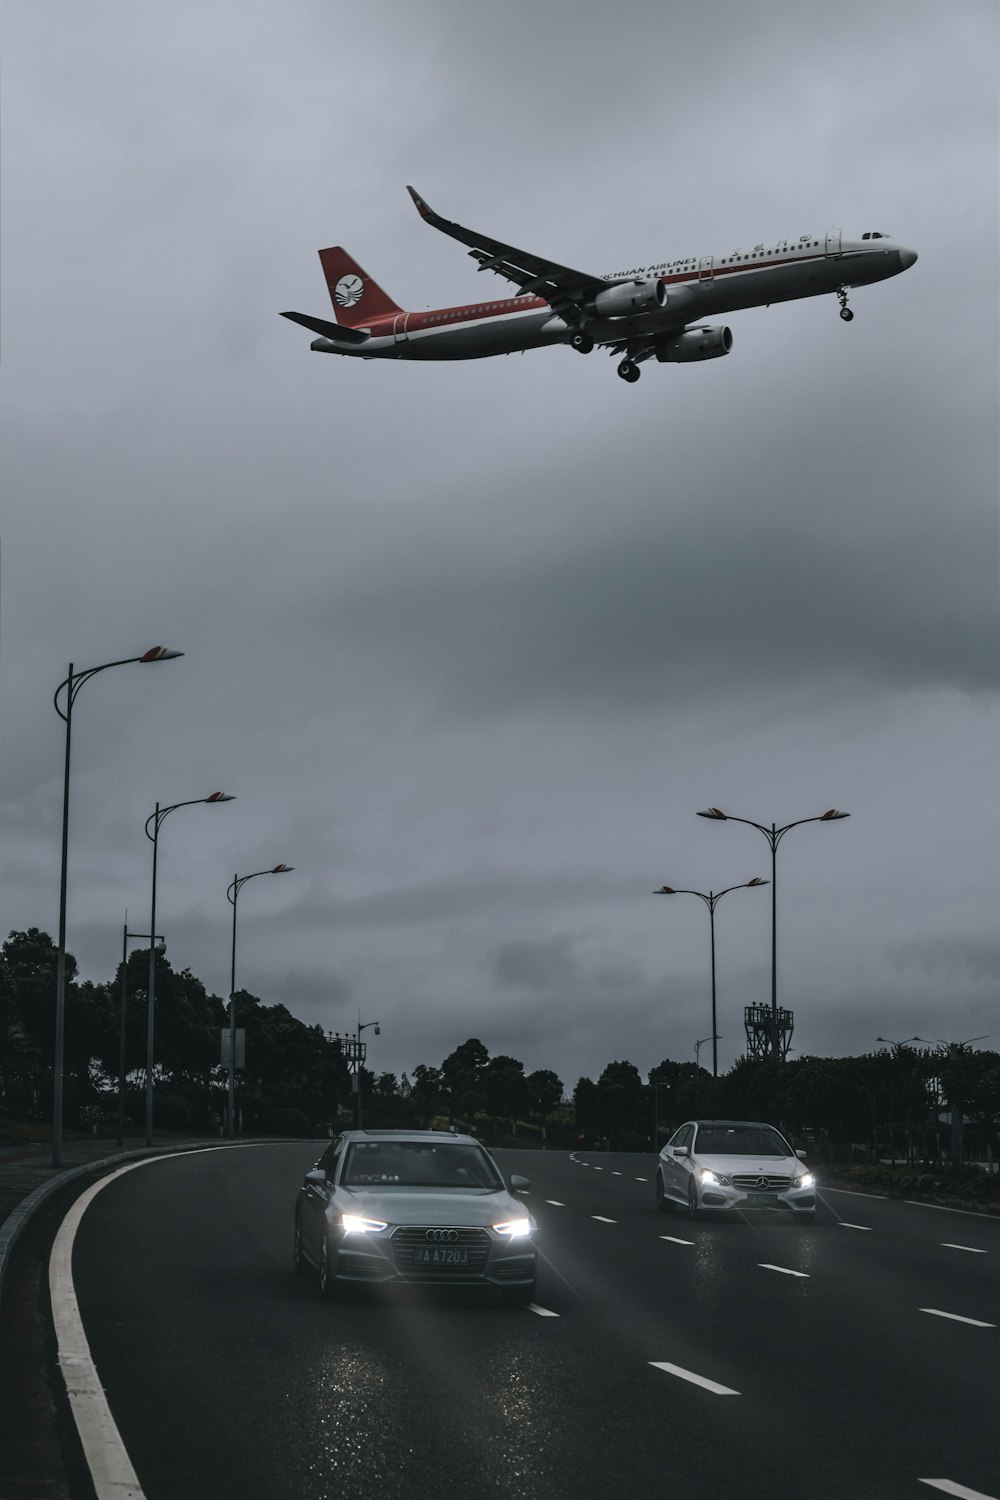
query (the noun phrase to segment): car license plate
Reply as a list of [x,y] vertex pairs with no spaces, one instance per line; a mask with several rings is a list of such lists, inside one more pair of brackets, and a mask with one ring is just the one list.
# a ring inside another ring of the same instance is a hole
[[424,1266],[468,1266],[468,1248],[432,1247],[417,1247],[414,1252],[414,1264]]
[[752,1193],[748,1195],[748,1204],[753,1207],[762,1206],[776,1206],[778,1202],[777,1194],[761,1193]]

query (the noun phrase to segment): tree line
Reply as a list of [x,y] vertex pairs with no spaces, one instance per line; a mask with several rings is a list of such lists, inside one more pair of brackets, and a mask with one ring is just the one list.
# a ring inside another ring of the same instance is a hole
[[[340,1037],[297,1019],[285,1006],[237,992],[238,1024],[246,1031],[246,1067],[237,1077],[243,1130],[307,1136],[344,1125],[356,1117],[358,1081],[365,1126],[422,1126],[443,1122],[466,1125],[493,1142],[605,1145],[624,1150],[657,1149],[680,1122],[694,1117],[771,1120],[830,1160],[863,1153],[935,1160],[956,1148],[956,1137],[940,1117],[946,1108],[986,1143],[995,1139],[1000,1110],[1000,1054],[951,1045],[929,1053],[900,1045],[876,1053],[842,1058],[803,1057],[781,1063],[742,1058],[717,1079],[695,1063],[664,1059],[643,1078],[632,1061],[610,1061],[595,1080],[581,1076],[568,1099],[561,1078],[548,1068],[526,1073],[522,1061],[507,1055],[492,1056],[479,1038],[468,1038],[436,1066],[419,1062],[409,1074],[351,1072]],[[121,1001],[124,986],[126,1114],[136,1122],[143,1118],[146,1062],[146,996],[150,950],[135,949],[106,984],[78,981],[76,960],[66,954],[64,1110],[67,1122],[83,1128],[113,1119],[117,1105]],[[177,971],[156,952],[155,1117],[158,1128],[212,1132],[221,1122],[228,1076],[220,1061],[220,1033],[227,1024],[228,1006],[186,969]],[[49,934],[33,928],[10,933],[0,952],[0,1114],[21,1119],[51,1119],[57,950]]]

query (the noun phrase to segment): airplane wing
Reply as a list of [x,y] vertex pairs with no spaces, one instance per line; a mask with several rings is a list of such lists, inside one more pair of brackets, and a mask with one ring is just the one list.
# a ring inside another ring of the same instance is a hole
[[479,263],[479,270],[491,270],[517,285],[522,293],[540,295],[571,325],[580,317],[584,304],[595,292],[619,284],[619,280],[580,272],[514,247],[445,219],[434,212],[412,186],[406,188],[424,220],[442,232],[471,247],[468,254]]

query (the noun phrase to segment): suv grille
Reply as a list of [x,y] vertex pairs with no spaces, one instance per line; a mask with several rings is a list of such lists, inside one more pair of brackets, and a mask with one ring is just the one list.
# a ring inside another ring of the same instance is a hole
[[769,1191],[774,1192],[788,1189],[791,1183],[789,1175],[778,1175],[764,1172],[750,1174],[746,1173],[734,1174],[730,1177],[733,1185],[745,1190]]
[[[417,1274],[433,1276],[446,1272],[468,1274],[481,1274],[489,1257],[491,1239],[487,1229],[475,1227],[445,1227],[429,1226],[412,1228],[407,1227],[397,1228],[390,1237],[397,1269],[404,1272],[414,1270]],[[468,1251],[468,1262],[460,1266],[415,1266],[415,1250],[427,1247]]]

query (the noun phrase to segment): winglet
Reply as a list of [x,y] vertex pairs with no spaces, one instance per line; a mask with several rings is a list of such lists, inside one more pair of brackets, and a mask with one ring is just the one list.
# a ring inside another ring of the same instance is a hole
[[408,185],[407,190],[417,209],[421,216],[429,222],[433,222],[438,216],[433,213],[429,206],[417,192],[413,187]]

